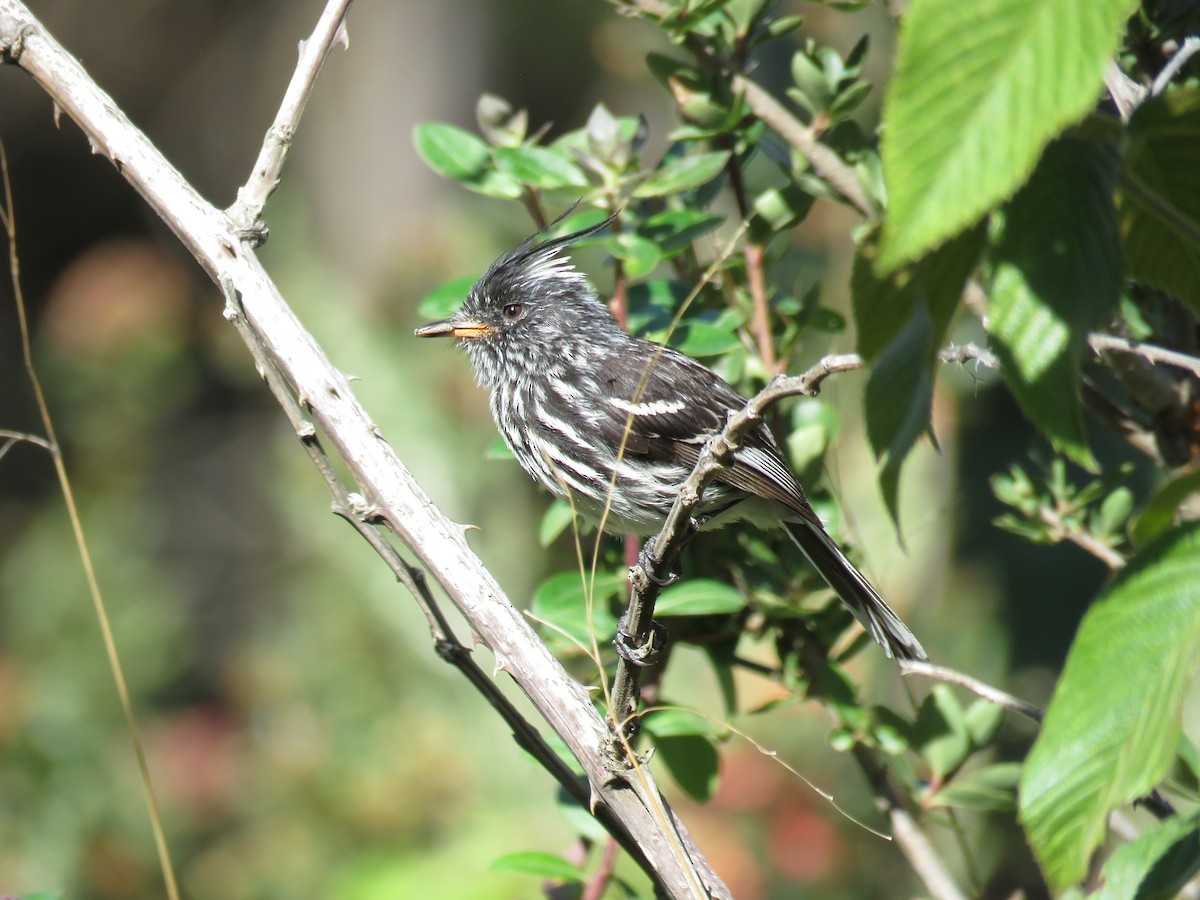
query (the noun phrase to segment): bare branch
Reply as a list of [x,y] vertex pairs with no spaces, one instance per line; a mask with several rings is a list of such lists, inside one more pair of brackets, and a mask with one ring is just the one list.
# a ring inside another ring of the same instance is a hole
[[1190,58],[1200,51],[1200,37],[1190,36],[1185,39],[1173,56],[1155,78],[1150,91],[1153,96],[1161,95],[1166,89],[1172,79],[1186,63]]
[[1200,358],[1165,348],[1118,336],[1101,333],[1093,333],[1088,336],[1089,344],[1094,352],[1115,351],[1139,356],[1151,362],[1185,370],[1200,378]]
[[805,156],[814,171],[847,200],[866,219],[876,218],[876,212],[867,198],[854,172],[830,147],[821,143],[815,130],[800,121],[768,91],[744,75],[733,75],[733,89],[741,94],[753,113]]
[[349,41],[344,22],[349,7],[353,0],[329,0],[311,36],[299,44],[299,60],[274,121],[267,133],[248,181],[238,191],[236,201],[226,212],[235,227],[244,232],[254,234],[258,243],[265,241],[266,231],[260,220],[265,204],[278,185],[281,171],[307,101],[333,44],[339,42],[348,50]]
[[920,675],[964,687],[981,697],[1038,723],[1042,721],[1044,709],[1007,693],[967,674],[947,667],[933,664],[926,661],[906,661],[900,663],[901,675]]
[[1146,89],[1125,75],[1114,61],[1110,61],[1105,71],[1104,82],[1122,120],[1127,122],[1137,107],[1143,100],[1147,94]]
[[3,448],[0,452],[0,458],[6,453],[11,446],[22,442],[31,443],[53,454],[58,453],[56,445],[42,437],[29,433],[0,429],[0,439],[4,439],[5,443]]
[[585,690],[554,659],[466,543],[463,528],[442,516],[389,446],[355,396],[345,375],[337,371],[293,314],[238,229],[225,213],[206,202],[53,38],[19,0],[0,0],[0,50],[34,77],[61,110],[78,123],[97,152],[106,155],[168,225],[218,285],[226,285],[239,296],[247,322],[262,339],[269,357],[344,462],[362,494],[463,614],[472,630],[494,651],[498,668],[508,672],[564,741],[588,774],[592,804],[606,804],[642,849],[664,889],[672,897],[729,897],[728,891],[671,812],[644,766],[631,780],[613,772],[606,754],[608,729]]

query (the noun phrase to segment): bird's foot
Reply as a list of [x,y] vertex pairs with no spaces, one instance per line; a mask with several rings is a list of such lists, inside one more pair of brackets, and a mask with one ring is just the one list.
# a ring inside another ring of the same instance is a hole
[[655,573],[657,566],[657,561],[652,558],[649,540],[640,549],[638,557],[638,563],[648,581],[660,588],[671,586],[679,580],[680,574],[675,571],[668,571],[664,576],[660,576]]
[[665,654],[669,637],[668,629],[658,621],[651,620],[649,633],[642,644],[637,643],[637,637],[627,626],[627,614],[622,616],[618,624],[613,644],[618,655],[631,665],[643,668],[655,665],[662,660]]

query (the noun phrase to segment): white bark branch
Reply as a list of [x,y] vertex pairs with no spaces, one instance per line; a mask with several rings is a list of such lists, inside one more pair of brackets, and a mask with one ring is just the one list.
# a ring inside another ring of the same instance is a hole
[[311,36],[299,45],[299,61],[272,126],[268,129],[263,144],[248,181],[239,189],[236,201],[226,212],[238,230],[253,233],[259,244],[265,239],[265,229],[259,221],[267,201],[278,185],[282,168],[305,106],[333,43],[339,42],[348,50],[349,42],[344,19],[353,0],[329,0]]
[[343,460],[363,492],[496,655],[497,666],[510,674],[587,771],[595,803],[606,803],[640,845],[670,897],[731,896],[664,802],[644,766],[616,780],[602,753],[609,732],[585,690],[571,678],[547,650],[465,542],[463,528],[448,520],[422,491],[352,393],[347,378],[334,367],[294,315],[229,216],[204,200],[18,0],[0,0],[0,56],[26,70],[87,135],[95,152],[104,154],[168,225],[217,284],[231,286],[239,295],[243,312],[281,372]]

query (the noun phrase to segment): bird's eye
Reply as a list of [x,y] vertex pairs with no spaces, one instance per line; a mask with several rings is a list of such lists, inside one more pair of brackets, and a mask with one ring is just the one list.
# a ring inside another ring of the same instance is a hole
[[515,320],[521,316],[524,310],[523,304],[517,303],[505,305],[502,312],[506,319]]

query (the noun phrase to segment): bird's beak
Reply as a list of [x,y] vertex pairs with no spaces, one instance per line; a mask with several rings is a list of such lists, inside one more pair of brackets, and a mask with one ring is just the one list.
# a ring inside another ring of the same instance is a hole
[[451,336],[457,338],[478,338],[486,336],[494,330],[492,327],[474,320],[454,318],[431,323],[420,327],[414,331],[414,335],[420,337],[438,337]]

